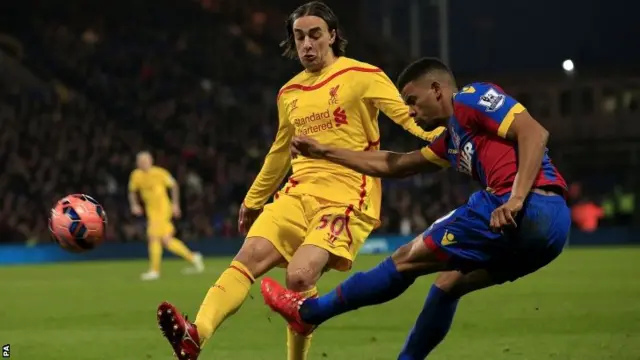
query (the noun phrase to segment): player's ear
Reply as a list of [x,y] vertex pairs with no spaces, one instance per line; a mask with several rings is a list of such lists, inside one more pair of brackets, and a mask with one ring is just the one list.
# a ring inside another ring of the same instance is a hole
[[442,88],[441,84],[437,81],[436,80],[432,80],[430,85],[431,89],[434,93],[437,100],[441,100],[440,99],[442,96]]
[[336,29],[332,29],[330,32],[330,36],[329,45],[333,45],[335,42],[337,33]]

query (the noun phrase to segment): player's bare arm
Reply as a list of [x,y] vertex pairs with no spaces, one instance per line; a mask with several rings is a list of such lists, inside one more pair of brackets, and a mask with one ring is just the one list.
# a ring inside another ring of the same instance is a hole
[[273,193],[286,175],[291,166],[290,158],[287,149],[290,143],[290,136],[287,130],[285,134],[279,132],[277,138],[268,154],[265,158],[263,166],[258,176],[252,185],[239,210],[238,227],[238,231],[243,234],[246,234],[253,223],[261,212],[264,204]]
[[177,181],[173,181],[173,183],[171,187],[172,209],[174,217],[178,218],[181,216],[180,201],[180,190],[179,185]]
[[243,202],[240,207],[238,219],[238,231],[245,235],[262,210],[262,208],[268,199],[275,191],[286,175],[291,167],[291,159],[288,150],[293,132],[290,124],[286,121],[285,117],[281,112],[281,107],[278,103],[279,115],[279,127],[275,140],[266,156],[261,170],[248,192]]
[[138,216],[142,214],[142,208],[137,195],[137,192],[133,191],[129,191],[128,194],[128,198],[132,214]]
[[528,111],[524,110],[516,115],[506,134],[507,139],[518,143],[518,170],[514,182],[510,198],[505,204],[495,210],[491,217],[491,227],[495,229],[499,229],[507,225],[516,226],[515,216],[522,208],[524,200],[531,190],[536,177],[540,170],[546,147],[549,135],[548,131],[538,122],[532,117]]
[[549,132],[525,110],[515,115],[515,119],[507,132],[507,138],[518,143],[518,170],[513,187],[512,197],[517,197],[524,198],[530,192],[535,179],[539,172],[549,136]]
[[420,151],[415,151],[407,153],[399,153],[387,151],[354,151],[345,149],[341,149],[321,144],[314,139],[307,137],[294,137],[291,143],[291,148],[292,156],[300,155],[313,158],[327,160],[354,170],[363,174],[375,177],[393,177],[397,178],[410,176],[420,172],[441,170],[441,168],[432,163],[423,156]]

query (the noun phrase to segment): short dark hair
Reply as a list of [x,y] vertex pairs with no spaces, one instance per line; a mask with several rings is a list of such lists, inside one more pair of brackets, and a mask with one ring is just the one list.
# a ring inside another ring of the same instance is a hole
[[453,74],[446,64],[445,64],[439,59],[431,57],[424,57],[408,65],[401,73],[398,77],[396,86],[401,90],[409,83],[419,78],[424,75],[431,73],[442,73],[448,75],[448,76],[455,87],[455,80]]
[[327,24],[330,31],[335,29],[335,40],[331,47],[335,56],[345,56],[347,41],[340,27],[338,19],[332,9],[324,3],[320,1],[311,1],[299,7],[290,14],[286,21],[286,30],[287,36],[285,40],[280,43],[280,47],[284,50],[283,56],[293,59],[297,58],[297,54],[293,29],[293,23],[299,18],[305,16],[316,16],[322,18]]

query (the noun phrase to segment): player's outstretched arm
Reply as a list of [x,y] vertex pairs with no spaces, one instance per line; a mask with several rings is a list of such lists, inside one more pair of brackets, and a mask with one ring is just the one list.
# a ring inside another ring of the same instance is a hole
[[264,205],[277,189],[290,169],[291,163],[289,148],[293,132],[292,126],[287,120],[285,116],[282,112],[282,107],[280,103],[278,104],[279,116],[279,125],[275,140],[266,156],[262,167],[258,175],[251,186],[244,200],[243,205],[250,209],[261,209]]
[[300,155],[308,157],[327,160],[349,168],[366,175],[377,177],[406,177],[424,171],[433,171],[441,169],[426,159],[420,151],[415,151],[408,153],[399,153],[387,151],[356,151],[336,148],[320,144],[314,139],[307,137],[294,137],[291,143],[291,152],[294,157]]
[[139,189],[139,177],[134,169],[130,176],[128,187],[128,198],[131,210],[133,214],[137,216],[142,214],[142,208],[140,203],[138,199],[137,192]]

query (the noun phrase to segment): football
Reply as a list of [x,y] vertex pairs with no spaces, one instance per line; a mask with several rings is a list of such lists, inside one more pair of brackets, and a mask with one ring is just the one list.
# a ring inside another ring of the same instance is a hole
[[65,197],[58,201],[51,211],[49,222],[49,229],[54,240],[64,249],[71,252],[84,252],[95,248],[104,240],[107,221],[107,216],[102,206],[94,199],[88,195],[80,194],[73,194]]

